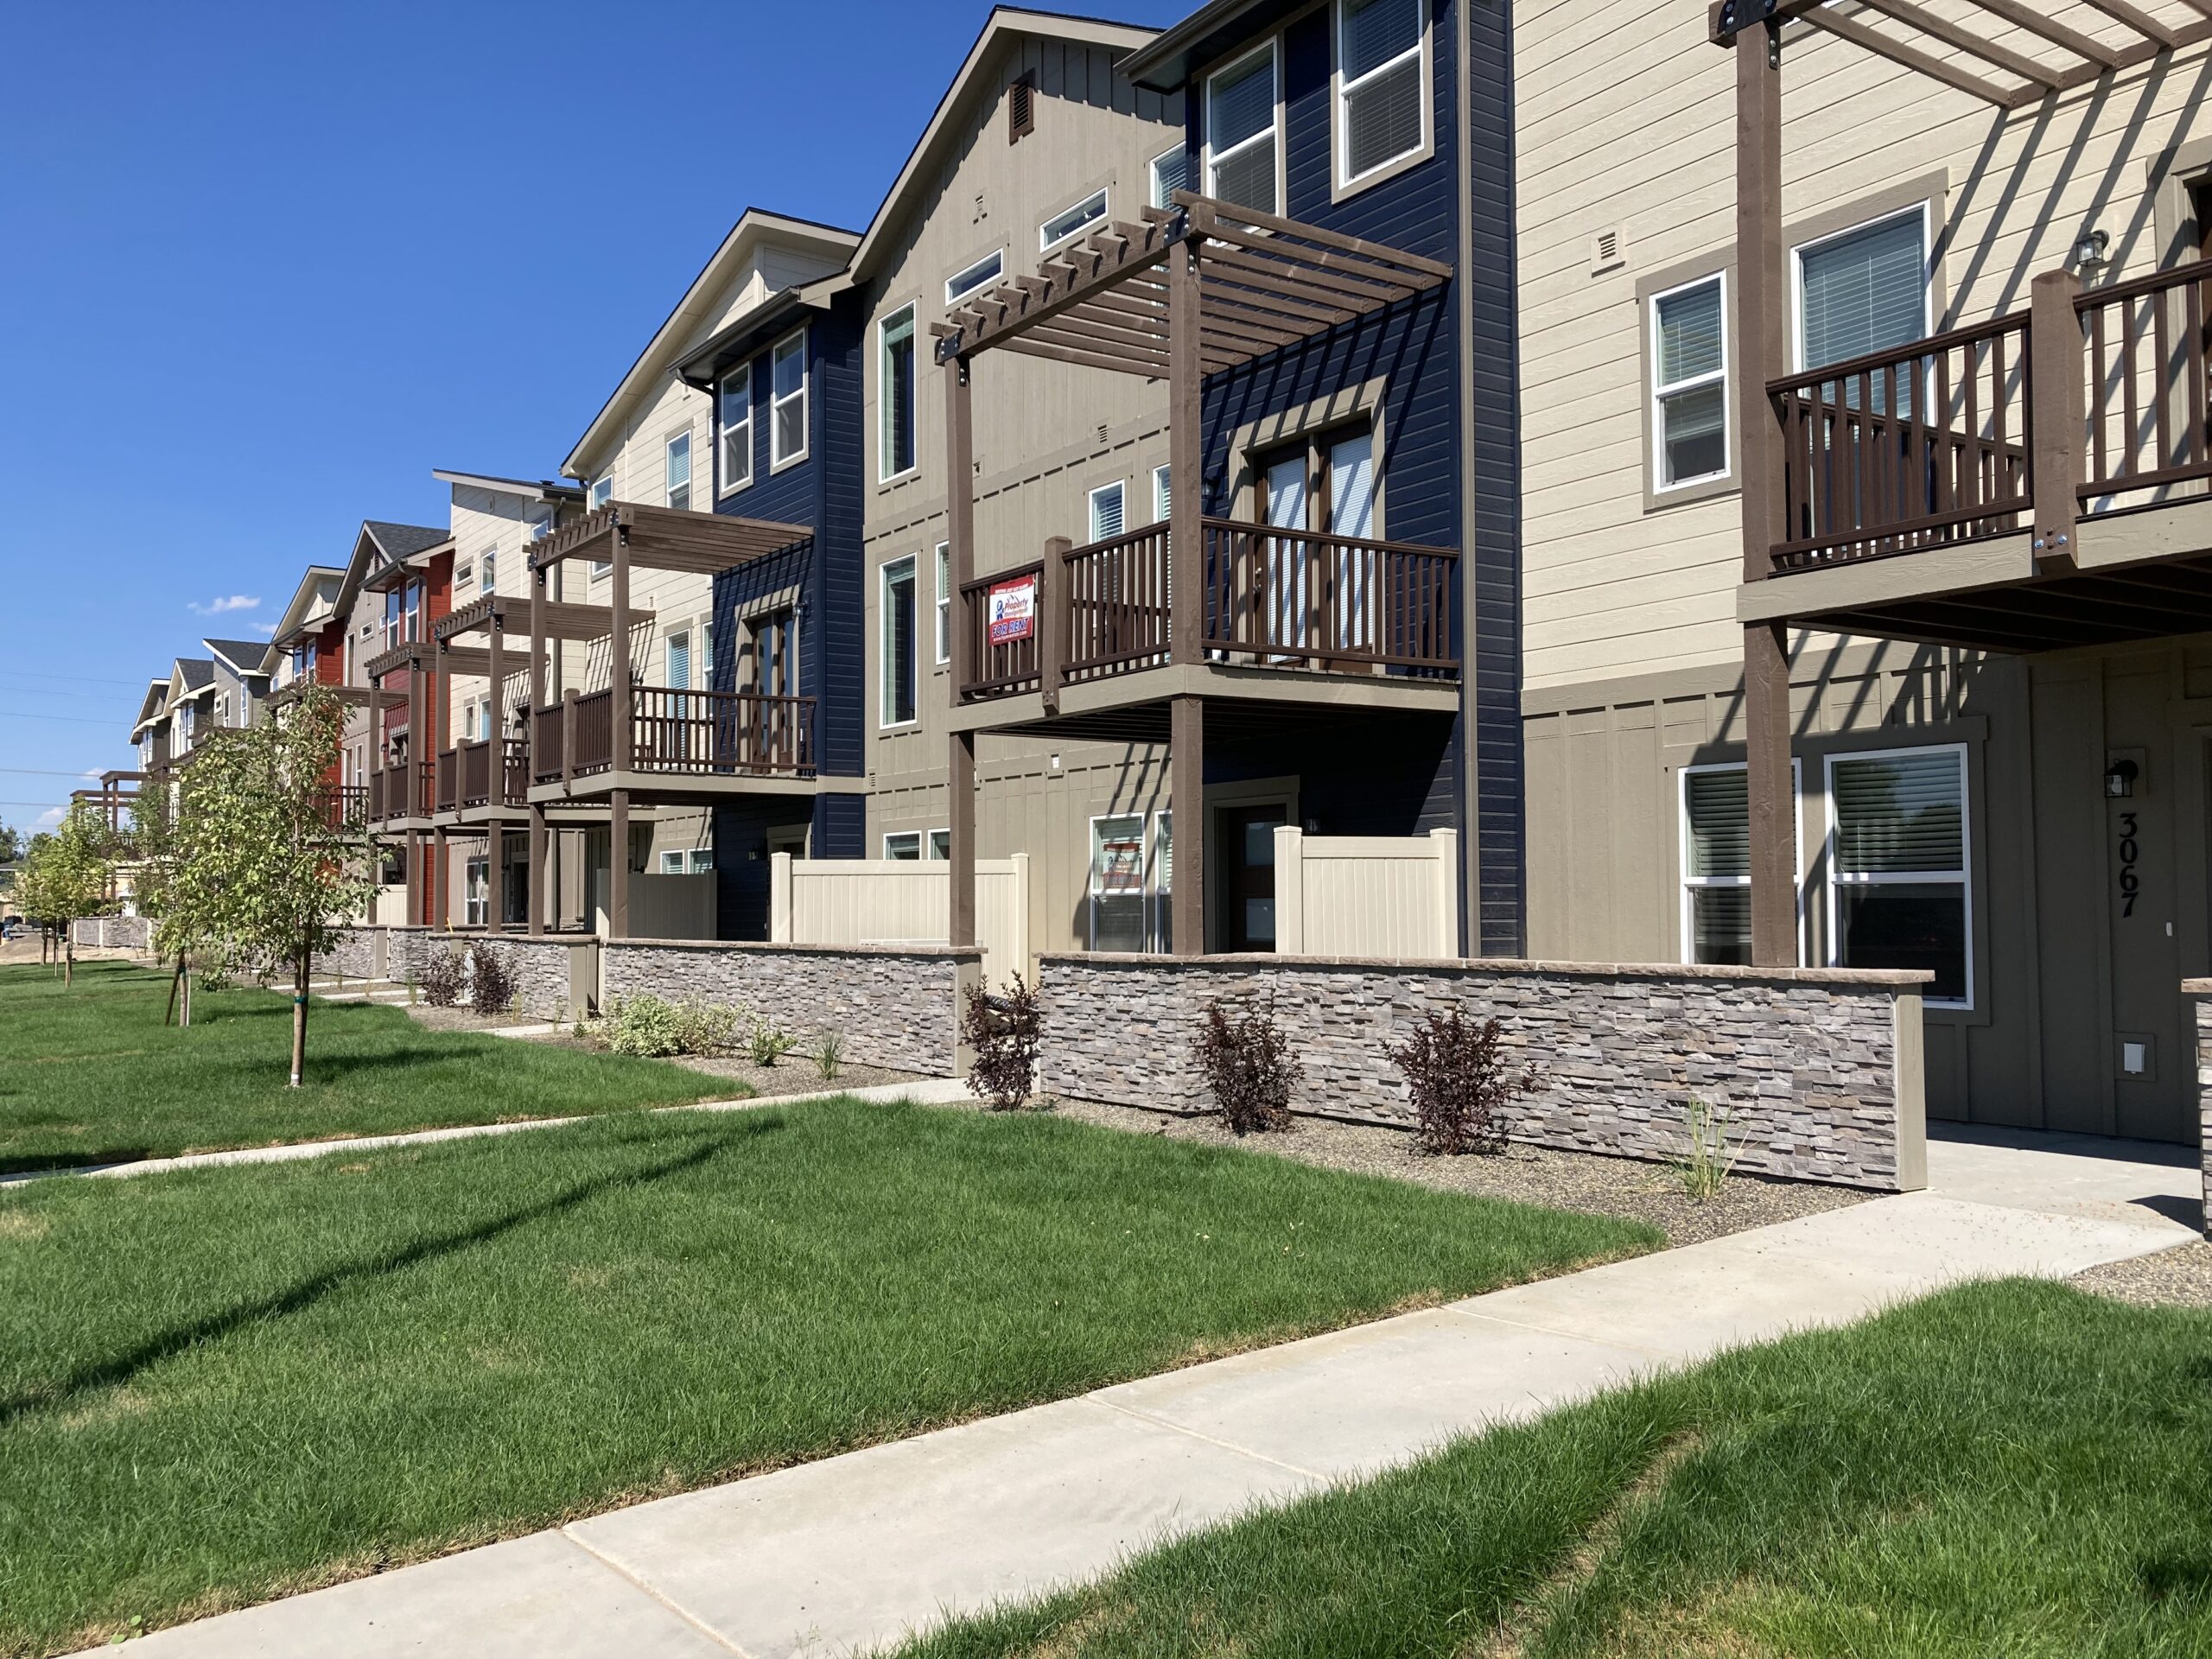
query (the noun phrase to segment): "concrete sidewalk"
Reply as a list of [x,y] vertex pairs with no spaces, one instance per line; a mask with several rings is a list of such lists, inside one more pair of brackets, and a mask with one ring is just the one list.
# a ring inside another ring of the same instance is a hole
[[344,1659],[468,1653],[474,1659],[835,1655],[889,1641],[938,1618],[1097,1573],[1161,1537],[1410,1459],[1450,1436],[1543,1413],[1651,1369],[1691,1363],[1729,1345],[1856,1319],[1886,1305],[1977,1276],[2072,1274],[2196,1236],[2179,1211],[2194,1195],[2190,1170],[2153,1154],[2137,1162],[2015,1139],[1931,1145],[1934,1187],[1115,1387],[1084,1396],[601,1516],[552,1531],[159,1633],[131,1646],[155,1659],[322,1655]]

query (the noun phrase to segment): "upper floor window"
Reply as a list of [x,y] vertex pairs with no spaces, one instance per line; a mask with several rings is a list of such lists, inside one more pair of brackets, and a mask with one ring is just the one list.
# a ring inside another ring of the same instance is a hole
[[688,510],[690,505],[691,463],[691,435],[687,430],[670,437],[665,445],[664,499],[666,505],[673,509]]
[[1726,474],[1729,466],[1724,274],[1717,274],[1651,297],[1649,328],[1651,344],[1653,478],[1657,492]]
[[692,654],[690,632],[686,629],[671,632],[664,639],[664,682],[667,687],[677,690],[691,690],[691,673]]
[[1089,496],[1089,521],[1090,540],[1094,543],[1105,541],[1121,536],[1126,524],[1126,489],[1124,481],[1118,480],[1090,490]]
[[950,656],[951,620],[951,579],[949,543],[937,543],[935,551],[937,582],[935,660],[939,665],[947,663]]
[[1270,213],[1281,212],[1277,149],[1278,105],[1276,44],[1272,39],[1258,49],[1207,79],[1205,91],[1205,175],[1208,194],[1224,201]]
[[1004,251],[996,251],[947,279],[945,285],[946,303],[950,305],[1000,279],[1004,272]]
[[802,459],[807,453],[808,427],[808,378],[806,355],[807,333],[803,328],[776,343],[772,352],[771,378],[772,467]]
[[555,522],[555,510],[548,505],[531,508],[527,515],[528,540],[532,543],[543,539],[552,532]]
[[1108,191],[1102,188],[1069,208],[1046,219],[1039,226],[1039,251],[1047,251],[1075,237],[1090,226],[1103,222],[1107,217],[1109,204]]
[[752,480],[753,458],[753,392],[751,367],[749,364],[728,373],[718,383],[717,399],[720,435],[720,492],[726,494],[748,486]]
[[1179,144],[1152,159],[1148,166],[1151,206],[1166,210],[1173,206],[1173,192],[1189,187],[1189,159],[1185,148]]
[[487,550],[482,556],[478,568],[478,592],[487,595],[496,591],[496,575],[497,556],[495,550]]
[[1337,143],[1338,185],[1351,185],[1400,160],[1422,153],[1428,144],[1428,115],[1424,60],[1427,39],[1423,0],[1337,0]]
[[230,725],[230,699],[227,693],[219,693],[215,700],[214,724],[219,727]]
[[885,728],[909,723],[916,720],[918,698],[916,560],[912,555],[886,564],[882,569],[880,665],[881,687],[880,722]]
[[1928,334],[1928,213],[1924,205],[1794,250],[1799,295],[1797,346],[1800,368],[1815,368],[1911,344]]
[[1163,464],[1154,467],[1152,474],[1153,499],[1153,521],[1164,523],[1170,518],[1172,506],[1172,470],[1170,465]]
[[880,401],[879,478],[888,480],[913,469],[916,464],[915,432],[915,307],[911,303],[880,322],[879,394]]
[[613,485],[611,472],[594,480],[589,486],[589,507],[594,511],[606,507],[611,503]]

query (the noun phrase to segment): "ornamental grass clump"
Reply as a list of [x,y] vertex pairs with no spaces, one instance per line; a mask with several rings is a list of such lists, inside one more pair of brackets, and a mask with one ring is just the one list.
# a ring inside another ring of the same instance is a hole
[[1225,1124],[1235,1135],[1284,1130],[1291,1127],[1290,1100],[1303,1071],[1274,1016],[1272,995],[1265,1001],[1234,1006],[1217,1001],[1205,1004],[1199,1031],[1193,1041],[1193,1053]]
[[994,996],[980,985],[969,986],[960,1036],[974,1054],[967,1087],[993,1111],[1011,1111],[1020,1109],[1033,1092],[1040,1041],[1041,1017],[1037,989],[1017,973],[1010,977],[1008,991]]
[[1532,1061],[1516,1070],[1508,1065],[1500,1023],[1494,1016],[1475,1025],[1456,1007],[1445,1014],[1426,1013],[1404,1045],[1384,1048],[1406,1077],[1418,1124],[1417,1149],[1429,1155],[1494,1154],[1504,1149],[1507,1131],[1504,1112],[1513,1100],[1535,1091],[1542,1084],[1542,1068]]

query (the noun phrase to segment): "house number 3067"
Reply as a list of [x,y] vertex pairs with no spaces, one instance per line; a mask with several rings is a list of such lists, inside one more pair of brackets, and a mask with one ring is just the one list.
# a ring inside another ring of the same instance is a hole
[[2138,815],[2133,811],[2120,813],[2119,821],[2120,838],[2118,850],[2120,861],[2119,888],[2123,917],[2132,916],[2139,893],[2140,880],[2136,867],[2139,854]]

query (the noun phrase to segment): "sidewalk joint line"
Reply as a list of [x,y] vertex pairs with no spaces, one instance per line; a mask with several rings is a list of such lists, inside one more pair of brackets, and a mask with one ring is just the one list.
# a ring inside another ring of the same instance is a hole
[[1208,1434],[1169,1420],[1103,1397],[1103,1390],[1082,1397],[1128,1417],[1315,1481],[1327,1486],[1339,1484],[1332,1478]]
[[623,1567],[618,1561],[576,1536],[567,1525],[554,1529],[558,1535],[588,1558],[665,1609],[739,1659],[753,1659],[748,1650]]

